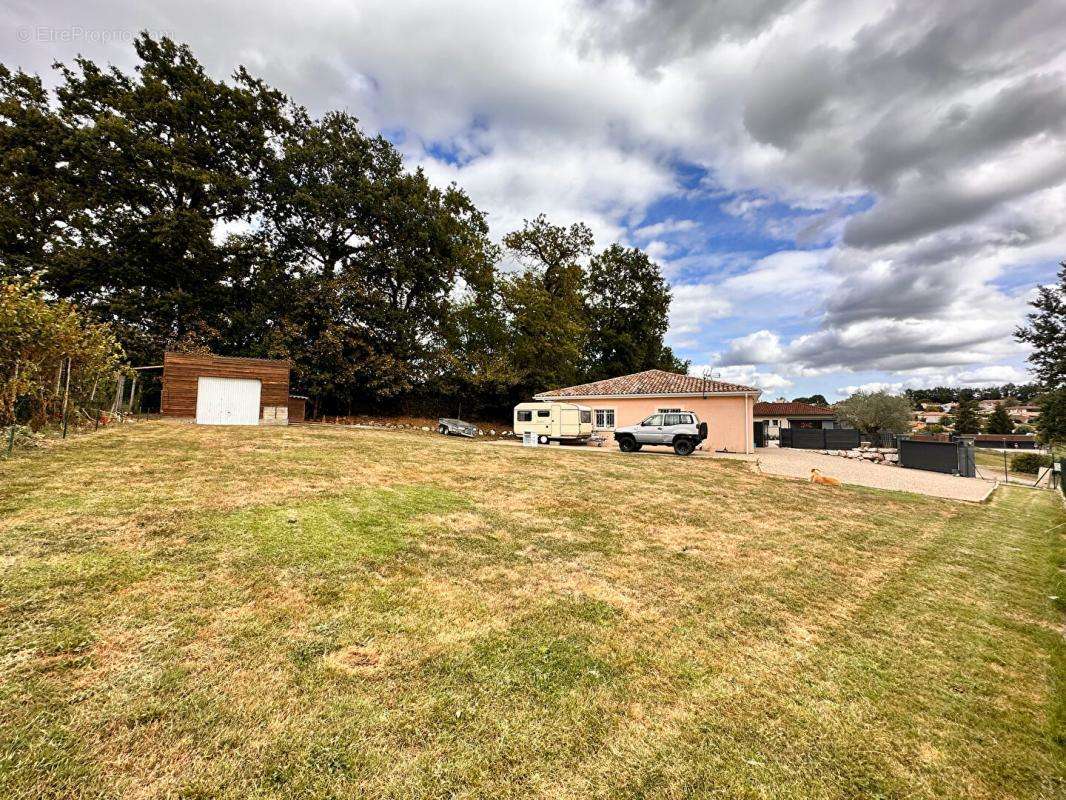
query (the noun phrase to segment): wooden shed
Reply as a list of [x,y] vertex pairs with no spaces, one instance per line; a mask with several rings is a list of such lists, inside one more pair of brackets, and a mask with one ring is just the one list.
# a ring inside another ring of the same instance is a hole
[[169,417],[194,418],[199,424],[234,425],[287,424],[288,414],[290,361],[167,352],[164,356],[161,407],[161,415]]

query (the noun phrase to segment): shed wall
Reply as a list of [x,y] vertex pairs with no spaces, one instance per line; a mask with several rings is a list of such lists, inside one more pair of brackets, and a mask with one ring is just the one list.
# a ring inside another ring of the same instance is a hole
[[260,418],[264,407],[288,407],[290,365],[288,361],[223,357],[218,356],[166,353],[164,357],[163,384],[161,403],[162,416],[195,418],[196,412],[198,377],[257,379],[261,381]]

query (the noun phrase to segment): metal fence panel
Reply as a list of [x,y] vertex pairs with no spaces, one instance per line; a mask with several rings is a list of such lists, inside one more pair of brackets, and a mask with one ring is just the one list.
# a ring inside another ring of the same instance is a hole
[[822,449],[845,450],[854,449],[859,447],[861,443],[861,437],[859,431],[852,429],[823,429],[825,447]]
[[964,442],[939,442],[904,439],[899,442],[899,462],[902,467],[940,472],[948,474],[957,474],[967,477],[975,477],[975,459],[972,445]]

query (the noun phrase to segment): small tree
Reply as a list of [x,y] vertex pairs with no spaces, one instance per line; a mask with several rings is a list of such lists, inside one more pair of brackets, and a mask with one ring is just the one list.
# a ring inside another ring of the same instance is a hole
[[956,433],[963,434],[977,434],[980,430],[980,423],[977,413],[977,405],[971,396],[966,395],[960,398],[956,411],[955,428]]
[[87,403],[95,390],[102,396],[103,385],[108,384],[120,368],[124,356],[109,326],[92,322],[81,309],[68,302],[48,300],[34,277],[26,280],[14,279],[0,281],[0,425],[13,424],[21,402],[26,402],[33,427],[41,426],[56,409],[60,396],[58,377],[66,367],[70,372],[63,391],[69,386],[70,399],[75,405]]
[[1047,393],[1040,398],[1039,402],[1041,413],[1036,423],[1039,437],[1042,442],[1046,444],[1066,442],[1066,386]]
[[1028,324],[1015,330],[1015,338],[1031,345],[1034,349],[1028,359],[1033,371],[1044,386],[1051,387],[1066,385],[1066,262],[1062,262],[1058,275],[1059,284],[1040,287],[1037,299],[1030,303],[1036,312],[1028,314]]
[[828,406],[829,404],[823,394],[815,394],[808,397],[795,397],[792,402],[803,403],[820,406]]
[[910,402],[904,397],[889,394],[885,392],[858,392],[835,406],[836,415],[838,420],[871,435],[883,432],[902,433],[908,431],[912,407]]
[[986,432],[992,434],[1009,434],[1013,431],[1014,425],[1003,405],[999,404],[987,420],[985,428]]

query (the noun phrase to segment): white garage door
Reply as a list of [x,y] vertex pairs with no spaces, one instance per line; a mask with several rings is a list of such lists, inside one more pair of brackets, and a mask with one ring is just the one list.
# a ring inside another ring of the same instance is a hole
[[260,380],[208,377],[198,377],[196,420],[197,424],[216,425],[259,425],[261,384]]

